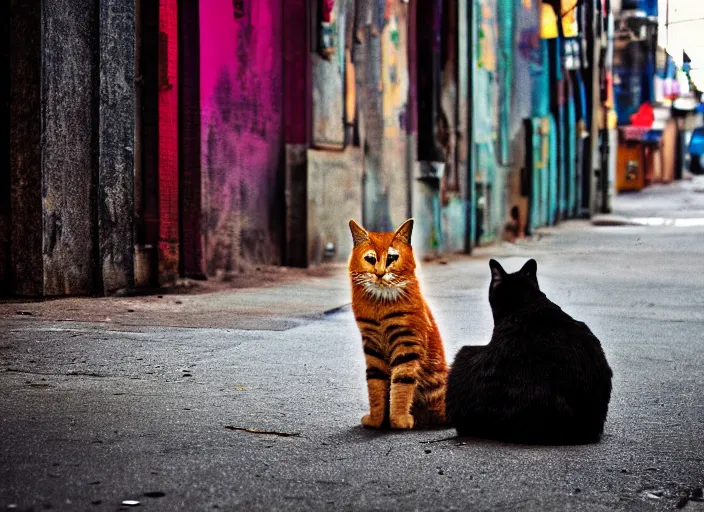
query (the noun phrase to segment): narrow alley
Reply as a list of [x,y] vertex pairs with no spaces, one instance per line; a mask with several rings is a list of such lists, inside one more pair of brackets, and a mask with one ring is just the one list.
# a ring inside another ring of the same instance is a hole
[[572,447],[528,447],[454,438],[454,429],[394,433],[363,430],[359,421],[367,406],[362,347],[349,306],[348,280],[343,266],[333,267],[328,275],[299,274],[261,286],[202,294],[187,293],[105,299],[68,299],[57,302],[13,302],[0,305],[1,340],[0,409],[13,412],[0,418],[0,504],[16,504],[19,510],[115,510],[125,500],[136,500],[149,510],[451,510],[671,510],[700,510],[704,473],[704,406],[701,401],[704,379],[701,328],[704,321],[704,275],[700,270],[704,256],[704,227],[597,227],[578,220],[542,230],[531,240],[485,248],[471,256],[461,256],[422,266],[422,283],[442,331],[450,361],[462,344],[486,344],[493,324],[487,300],[490,257],[498,258],[510,271],[519,268],[528,257],[536,257],[541,288],[570,314],[587,322],[601,340],[614,372],[614,390],[602,443]]
[[[11,0],[2,2],[0,39],[2,155],[0,166],[0,510],[119,511],[289,511],[704,511],[704,42],[704,0]],[[510,440],[540,444],[509,444],[468,437],[476,424],[488,438],[511,430]],[[423,419],[447,416],[456,427],[421,429]],[[448,367],[465,346],[473,365]],[[419,263],[420,296],[411,261]]]

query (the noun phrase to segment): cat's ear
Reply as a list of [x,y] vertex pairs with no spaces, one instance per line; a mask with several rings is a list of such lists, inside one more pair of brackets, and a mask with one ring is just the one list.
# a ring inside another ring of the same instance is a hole
[[521,274],[537,279],[537,263],[535,259],[529,259],[520,270]]
[[506,273],[501,265],[500,265],[496,260],[492,259],[488,262],[491,270],[492,280],[492,286],[501,282],[506,275]]
[[396,230],[394,234],[394,238],[399,240],[411,246],[411,239],[412,231],[414,223],[414,219],[411,218],[406,221]]
[[520,274],[524,276],[529,278],[531,282],[538,286],[537,277],[537,263],[535,259],[529,259],[520,270]]
[[361,243],[369,240],[369,234],[364,228],[357,224],[354,220],[349,220],[349,226],[352,234],[353,242],[355,247]]

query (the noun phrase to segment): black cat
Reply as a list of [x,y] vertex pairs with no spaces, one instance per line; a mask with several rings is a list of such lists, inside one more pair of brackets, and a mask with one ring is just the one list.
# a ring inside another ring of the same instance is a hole
[[447,414],[460,436],[471,436],[527,444],[577,444],[598,442],[602,435],[612,388],[611,382],[612,374],[599,341],[585,324],[572,318],[553,303],[540,291],[536,274],[538,264],[531,258],[518,273],[507,274],[498,262],[490,260],[492,276],[489,297],[495,324],[491,341],[487,346],[465,346],[457,354],[448,378],[446,404]]

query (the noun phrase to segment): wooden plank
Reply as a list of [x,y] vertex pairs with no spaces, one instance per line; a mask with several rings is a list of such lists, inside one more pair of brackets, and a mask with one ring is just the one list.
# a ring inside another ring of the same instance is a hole
[[134,284],[134,225],[134,145],[135,99],[134,72],[135,7],[134,0],[101,0],[100,5],[100,33],[99,37],[100,65],[98,141],[98,198],[99,260],[102,291],[106,293],[120,289],[131,288]]

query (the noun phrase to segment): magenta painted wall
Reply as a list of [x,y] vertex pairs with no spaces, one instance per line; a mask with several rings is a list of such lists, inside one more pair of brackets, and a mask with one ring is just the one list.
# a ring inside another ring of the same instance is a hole
[[237,271],[252,265],[281,263],[284,204],[283,198],[282,77],[282,0],[234,2],[245,7],[236,13],[231,0],[209,0],[200,2],[203,216],[207,271],[211,276],[220,272]]
[[165,57],[165,61],[158,64],[164,70],[160,78],[160,86],[158,95],[159,109],[159,261],[159,274],[163,280],[170,280],[178,276],[179,254],[179,211],[178,178],[178,57],[177,4],[176,0],[160,0],[159,17],[159,32],[165,35],[166,52],[160,58]]

